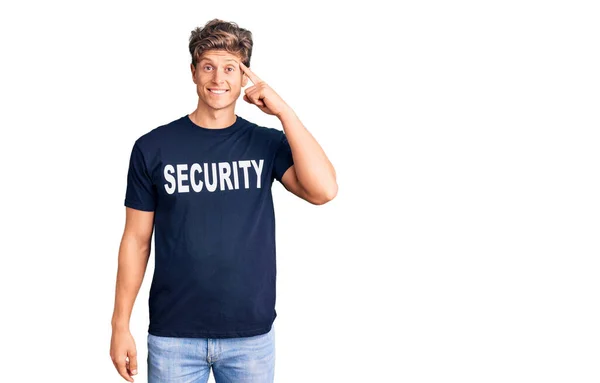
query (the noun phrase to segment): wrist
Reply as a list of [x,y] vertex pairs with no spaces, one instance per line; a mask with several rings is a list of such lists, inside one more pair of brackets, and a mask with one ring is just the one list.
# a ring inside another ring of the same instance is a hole
[[278,118],[282,121],[291,117],[294,116],[294,112],[290,107],[286,107],[278,114],[275,116]]
[[111,326],[114,332],[115,331],[122,331],[124,330],[129,331],[129,322],[124,320],[112,320],[111,322]]

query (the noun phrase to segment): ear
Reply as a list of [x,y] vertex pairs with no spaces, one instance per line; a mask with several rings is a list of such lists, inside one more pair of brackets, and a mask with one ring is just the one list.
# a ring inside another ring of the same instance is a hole
[[245,74],[243,74],[242,81],[241,83],[243,88],[244,87],[247,85],[249,79],[247,75]]
[[190,64],[191,74],[192,74],[193,82],[196,83],[195,72],[196,69],[194,65],[192,64]]

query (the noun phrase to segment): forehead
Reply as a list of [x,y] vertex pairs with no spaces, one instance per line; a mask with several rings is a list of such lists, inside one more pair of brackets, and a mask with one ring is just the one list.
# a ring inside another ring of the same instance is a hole
[[212,50],[206,51],[200,56],[200,61],[204,60],[216,62],[240,61],[240,57],[229,52],[221,50]]

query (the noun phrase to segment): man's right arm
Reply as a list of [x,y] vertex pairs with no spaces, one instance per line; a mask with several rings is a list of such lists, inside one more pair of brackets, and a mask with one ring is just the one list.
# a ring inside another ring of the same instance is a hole
[[114,310],[112,320],[112,334],[110,354],[114,364],[121,376],[128,381],[133,382],[132,376],[137,373],[137,353],[135,343],[129,329],[129,323],[134,303],[138,293],[144,277],[151,249],[151,239],[154,227],[154,211],[144,211],[126,207],[126,223],[119,250]]

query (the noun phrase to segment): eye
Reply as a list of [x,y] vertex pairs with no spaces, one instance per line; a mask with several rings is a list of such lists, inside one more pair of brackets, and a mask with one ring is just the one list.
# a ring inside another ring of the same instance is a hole
[[232,70],[230,71],[234,71],[234,68],[232,67],[227,68]]
[[205,65],[204,68],[207,69],[205,68],[210,67],[210,65]]

